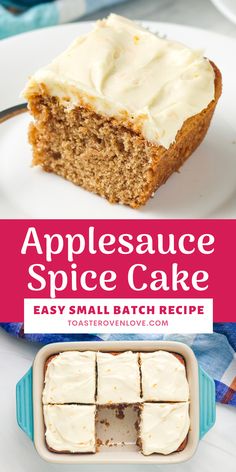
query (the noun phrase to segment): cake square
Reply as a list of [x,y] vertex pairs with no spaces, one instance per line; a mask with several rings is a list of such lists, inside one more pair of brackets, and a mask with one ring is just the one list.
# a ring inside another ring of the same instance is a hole
[[141,406],[141,410],[139,430],[139,441],[142,453],[145,455],[156,453],[167,455],[185,448],[187,441],[187,437],[190,425],[189,410],[189,405],[188,401],[183,403],[145,403]]
[[189,387],[186,375],[186,371],[184,359],[179,355],[164,351],[159,350],[154,352],[141,353],[140,356],[143,400],[148,402],[161,401],[167,402],[168,401],[187,401],[189,398]]
[[117,202],[137,208],[146,203],[160,185],[166,182],[169,176],[178,169],[199,145],[207,132],[212,116],[221,93],[221,75],[217,67],[198,50],[193,50],[180,43],[161,38],[149,32],[136,23],[112,13],[108,18],[97,22],[91,32],[76,39],[68,49],[47,66],[36,72],[29,81],[23,95],[27,99],[29,108],[34,120],[29,129],[29,139],[33,149],[33,164],[41,166],[44,170],[59,175],[91,192],[97,193],[111,202]]
[[48,449],[55,452],[66,453],[96,453],[95,423],[96,409],[95,405],[44,405],[43,409],[45,426],[46,430],[45,434],[46,442]]
[[48,359],[45,366],[45,383],[43,393],[43,404],[59,404],[72,403],[91,404],[95,403],[96,381],[96,353],[92,351],[65,351]]
[[97,404],[122,404],[137,403],[141,401],[140,396],[140,382],[139,359],[139,355],[130,351],[119,353],[109,353],[97,352]]

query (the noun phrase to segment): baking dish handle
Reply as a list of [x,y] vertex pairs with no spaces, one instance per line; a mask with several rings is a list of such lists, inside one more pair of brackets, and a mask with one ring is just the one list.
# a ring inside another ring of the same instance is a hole
[[21,379],[16,386],[16,409],[17,421],[20,428],[27,434],[29,438],[33,441],[34,435],[33,412],[32,384],[32,366],[25,375]]
[[215,422],[216,416],[216,412],[215,389],[215,384],[213,379],[199,366],[199,385],[200,407],[200,439],[211,429]]

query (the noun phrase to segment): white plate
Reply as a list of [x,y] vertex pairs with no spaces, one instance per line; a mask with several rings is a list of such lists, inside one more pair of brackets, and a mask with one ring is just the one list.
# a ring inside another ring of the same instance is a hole
[[211,0],[212,2],[224,16],[234,23],[236,23],[236,5],[235,0]]
[[[172,176],[143,209],[136,210],[120,205],[112,205],[102,198],[79,188],[54,175],[44,173],[38,168],[30,168],[31,150],[27,142],[27,128],[30,118],[26,115],[21,115],[2,124],[0,130],[1,171],[0,176],[0,218],[115,218],[119,219],[150,218],[236,218],[236,118],[235,95],[235,64],[232,60],[235,56],[236,40],[202,30],[171,24],[148,22],[147,26],[151,29],[183,42],[192,47],[205,49],[207,57],[211,58],[221,70],[223,75],[223,94],[218,105],[210,130],[204,142],[178,173]],[[3,109],[22,102],[19,95],[29,75],[42,65],[49,62],[71,42],[73,38],[90,30],[91,23],[83,22],[50,28],[24,34],[0,42],[1,77],[0,94],[0,108]]]

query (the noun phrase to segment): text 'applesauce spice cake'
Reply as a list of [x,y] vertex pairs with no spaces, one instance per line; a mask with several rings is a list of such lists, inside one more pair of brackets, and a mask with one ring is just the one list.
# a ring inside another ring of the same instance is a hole
[[24,92],[35,122],[30,125],[29,139],[33,147],[33,164],[42,166],[45,171],[53,172],[90,191],[105,197],[111,202],[123,203],[135,208],[144,204],[160,185],[164,183],[171,174],[179,168],[201,142],[206,133],[221,92],[221,75],[214,63],[203,57],[202,52],[190,49],[180,43],[160,38],[126,18],[112,14],[106,19],[98,21],[90,33],[77,38],[67,50],[46,67],[42,68],[31,77]]
[[[134,425],[137,433],[137,446],[144,455],[157,454],[166,454],[182,451],[187,445],[190,424],[189,411],[189,391],[184,358],[178,354],[159,350],[154,352],[134,352],[130,351],[118,352],[68,351],[54,355],[48,358],[45,364],[44,388],[42,397],[46,445],[50,451],[64,453],[94,453],[98,451],[99,440],[96,436],[96,420],[100,408],[118,409],[119,418],[124,418],[124,409],[132,405],[137,415],[137,419]],[[154,368],[150,369],[151,362]]]

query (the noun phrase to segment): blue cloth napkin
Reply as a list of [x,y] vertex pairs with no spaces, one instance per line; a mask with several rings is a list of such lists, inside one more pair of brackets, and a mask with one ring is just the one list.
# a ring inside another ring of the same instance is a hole
[[[13,1],[9,0],[0,0],[0,39],[24,32],[43,27],[56,25],[76,20],[85,15],[105,7],[111,6],[115,4],[124,2],[126,0],[57,0],[44,2],[46,0],[17,0]],[[19,13],[14,13],[6,7],[18,8]]]
[[184,335],[179,334],[168,335],[144,334],[146,335],[128,334],[93,335],[77,334],[24,334],[24,323],[0,323],[1,327],[14,336],[25,339],[32,342],[38,342],[44,344],[63,341],[79,341],[112,340],[116,341],[123,340],[167,340],[184,342],[192,348],[200,364],[205,370],[210,375],[214,378],[216,389],[216,401],[222,403],[232,405],[236,407],[236,323],[214,323],[214,333],[210,334]]
[[0,0],[0,3],[4,6],[9,8],[13,8],[19,10],[17,11],[22,11],[26,9],[41,3],[48,3],[53,0],[10,0]]

